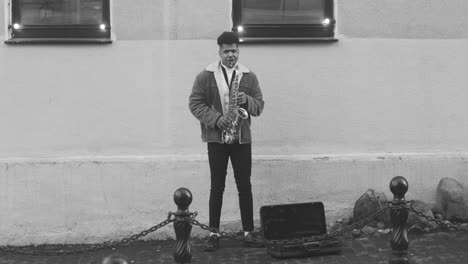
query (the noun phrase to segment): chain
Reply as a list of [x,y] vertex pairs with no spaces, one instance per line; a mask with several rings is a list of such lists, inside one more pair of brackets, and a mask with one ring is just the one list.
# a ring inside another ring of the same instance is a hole
[[464,226],[460,224],[455,224],[447,220],[443,220],[432,217],[427,215],[422,212],[419,211],[413,207],[413,205],[414,201],[412,201],[411,200],[409,209],[417,215],[429,221],[435,222],[439,225],[441,226],[445,226],[449,228],[451,228],[457,231],[468,231],[468,226]]
[[293,245],[319,241],[337,237],[349,232],[355,229],[363,226],[382,214],[386,211],[390,209],[406,208],[406,205],[397,205],[395,206],[382,208],[378,211],[359,221],[342,229],[328,234],[324,234],[319,236],[309,237],[296,238],[292,239],[274,240],[268,240],[259,238],[234,235],[228,233],[209,226],[205,224],[202,224],[198,221],[194,219],[186,220],[194,225],[198,226],[203,229],[217,234],[221,236],[254,244],[265,245]]
[[152,227],[139,233],[123,239],[114,243],[106,242],[83,249],[73,250],[45,251],[31,250],[25,250],[9,246],[0,246],[0,251],[17,254],[39,256],[59,256],[80,254],[88,252],[94,252],[102,249],[113,248],[117,246],[131,243],[173,222],[188,222],[203,229],[219,235],[225,237],[249,243],[261,245],[294,245],[320,241],[338,237],[361,227],[370,222],[390,209],[399,209],[406,208],[413,212],[417,215],[426,219],[429,221],[433,221],[440,225],[449,227],[459,231],[468,231],[468,226],[463,226],[459,224],[455,224],[428,216],[412,207],[414,200],[397,204],[390,202],[388,207],[382,208],[378,211],[351,225],[330,233],[317,236],[277,240],[268,240],[260,238],[235,235],[217,229],[201,223],[195,219],[198,212],[190,213],[186,216],[180,216],[175,213],[169,212],[167,219]]
[[378,211],[353,224],[346,227],[340,230],[338,230],[329,234],[330,237],[336,237],[352,231],[352,230],[360,228],[366,224],[372,221],[376,218],[384,213],[391,208],[395,208],[393,207],[386,207],[382,208]]
[[104,249],[113,248],[117,246],[122,245],[128,244],[134,242],[141,237],[143,237],[175,221],[175,219],[171,219],[171,213],[169,213],[167,219],[156,225],[150,228],[139,233],[112,243],[108,241],[100,244],[91,246],[88,248],[73,250],[46,251],[32,250],[24,249],[20,249],[16,247],[8,246],[0,246],[0,251],[16,254],[24,255],[41,256],[58,256],[73,255],[85,253],[89,252],[93,252]]
[[352,230],[360,228],[384,213],[388,210],[401,209],[407,209],[430,221],[434,221],[441,225],[445,225],[458,231],[468,231],[468,226],[458,225],[460,224],[454,224],[448,221],[444,221],[428,216],[423,213],[416,210],[413,206],[413,201],[403,201],[399,203],[394,203],[390,201],[387,207],[382,208],[378,211],[351,225],[339,230],[330,233],[312,237],[307,237],[291,239],[275,240],[269,240],[258,238],[241,236],[226,233],[228,232],[221,231],[216,228],[210,227],[206,224],[202,224],[198,221],[194,219],[186,219],[182,221],[187,221],[203,229],[224,237],[227,237],[232,239],[255,244],[268,245],[285,245],[302,244],[310,242],[314,242],[338,237],[352,231]]

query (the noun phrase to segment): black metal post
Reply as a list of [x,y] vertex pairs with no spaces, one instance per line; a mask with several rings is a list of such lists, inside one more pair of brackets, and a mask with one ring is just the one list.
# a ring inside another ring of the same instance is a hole
[[190,240],[190,235],[192,228],[192,224],[186,221],[181,221],[190,219],[192,214],[189,212],[188,208],[192,201],[192,194],[189,189],[185,188],[180,188],[175,191],[174,196],[174,201],[179,209],[174,213],[175,219],[174,224],[174,228],[176,235],[176,244],[173,256],[176,263],[190,263],[192,258]]
[[[408,217],[409,212],[407,208],[391,208],[390,214],[391,218],[392,226],[392,238],[390,243],[392,248],[392,255],[389,261],[390,264],[409,264],[408,253],[408,247],[409,243],[407,235],[407,229],[406,224]],[[404,177],[400,176],[396,176],[391,180],[390,185],[390,189],[394,196],[393,200],[389,203],[393,206],[403,205],[406,203],[405,199],[405,195],[408,190],[408,182]]]

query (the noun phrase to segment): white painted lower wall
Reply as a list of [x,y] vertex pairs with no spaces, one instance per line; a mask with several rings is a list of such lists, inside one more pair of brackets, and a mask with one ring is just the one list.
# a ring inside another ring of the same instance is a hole
[[[169,156],[131,157],[93,157],[66,159],[53,159],[2,161],[0,165],[0,205],[1,219],[0,224],[1,244],[19,245],[51,243],[94,243],[124,238],[146,229],[166,219],[168,211],[176,211],[176,206],[173,201],[173,192],[180,187],[187,187],[193,192],[193,201],[189,210],[199,212],[197,219],[204,224],[208,222],[209,174],[205,156]],[[408,199],[419,199],[429,202],[434,202],[435,189],[440,179],[449,176],[467,185],[468,154],[409,154],[301,156],[254,156],[252,177],[256,226],[259,227],[259,210],[262,205],[317,201],[325,203],[327,222],[331,223],[338,218],[350,216],[355,200],[369,188],[385,193],[388,199],[393,198],[388,186],[391,179],[398,174],[406,177],[409,183]],[[223,208],[221,229],[241,231],[237,192],[231,171],[228,175]],[[148,236],[148,240],[174,237],[172,224]],[[203,236],[207,234],[197,227],[193,231],[194,236]]]

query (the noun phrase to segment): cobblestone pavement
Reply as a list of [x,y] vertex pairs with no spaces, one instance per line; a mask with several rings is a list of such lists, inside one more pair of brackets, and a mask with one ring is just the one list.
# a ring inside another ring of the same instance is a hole
[[[229,263],[245,263],[300,264],[304,263],[319,264],[330,264],[341,263],[345,264],[376,263],[387,263],[391,252],[389,243],[390,235],[378,237],[349,239],[343,239],[343,247],[341,253],[303,258],[285,259],[276,259],[268,255],[265,248],[246,248],[241,246],[240,242],[229,240],[221,240],[221,247],[218,251],[210,253],[203,252],[203,241],[199,240],[192,241],[192,252],[193,256],[192,263],[214,263],[218,264]],[[150,264],[155,263],[174,263],[173,255],[174,240],[141,242],[112,250],[104,250],[87,254],[61,257],[40,257],[22,256],[0,252],[0,264],[100,264],[104,257],[113,253],[117,253],[128,257],[130,263]],[[432,234],[416,235],[410,235],[409,257],[412,264],[468,264],[468,232],[453,232],[447,233],[441,232]],[[67,250],[80,248],[76,246],[53,246],[53,250]]]

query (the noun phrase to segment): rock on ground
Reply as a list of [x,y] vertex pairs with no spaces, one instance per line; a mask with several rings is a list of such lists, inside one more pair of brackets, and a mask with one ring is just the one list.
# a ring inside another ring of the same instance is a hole
[[[433,229],[432,222],[427,219],[424,217],[419,216],[415,213],[410,211],[408,218],[407,225],[410,228],[414,226],[418,226],[422,228],[430,227],[431,231]],[[432,212],[433,206],[430,205],[424,202],[419,200],[415,200],[412,205],[414,209],[426,216],[430,219],[434,219],[434,216]]]
[[464,222],[468,222],[468,192],[463,185],[454,179],[446,177],[441,180],[438,185],[436,195],[436,202],[435,209],[438,213],[442,214],[443,218],[452,221]]
[[[384,193],[379,193],[369,188],[355,203],[353,213],[353,222],[357,222],[361,220],[378,211],[383,208],[388,207],[387,199]],[[383,222],[387,226],[391,224],[389,211],[388,211],[374,219],[374,222],[378,221]]]

